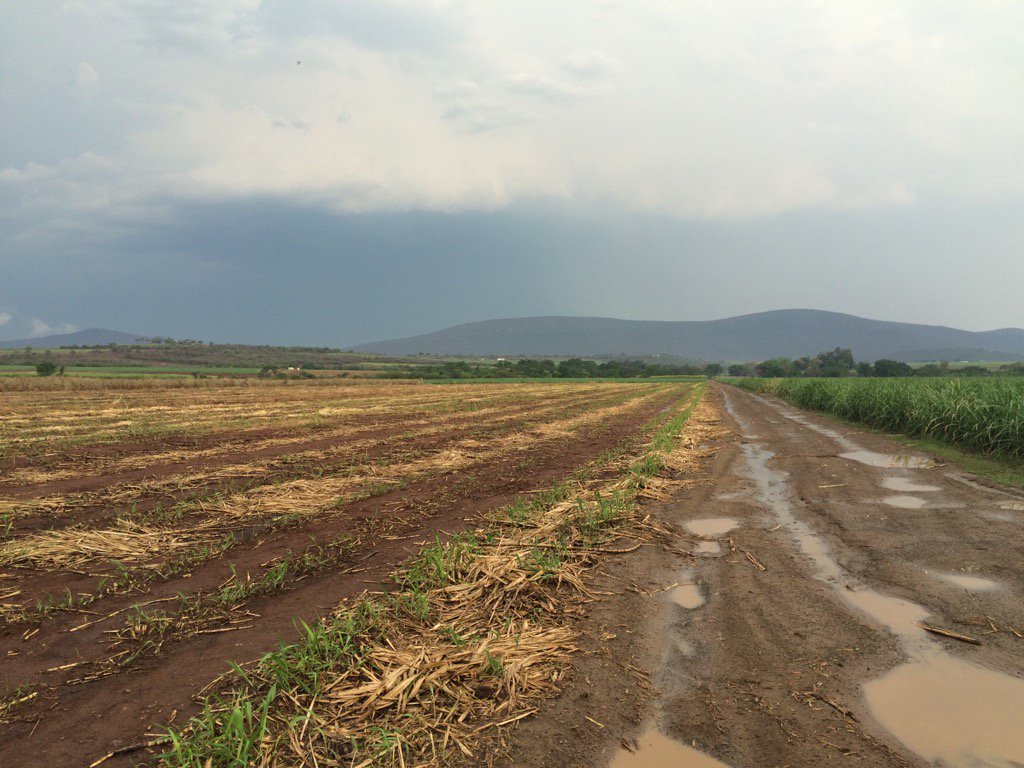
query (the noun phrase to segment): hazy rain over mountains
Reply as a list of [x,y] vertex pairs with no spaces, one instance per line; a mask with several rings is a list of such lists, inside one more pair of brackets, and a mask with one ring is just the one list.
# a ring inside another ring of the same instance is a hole
[[92,326],[210,340],[344,346],[488,318],[539,315],[595,315],[633,319],[707,319],[787,307],[815,307],[888,320],[940,324],[975,330],[1024,325],[1024,5],[1018,2],[757,3],[753,2],[446,2],[442,0],[91,2],[5,2],[0,18],[0,339],[38,336]]

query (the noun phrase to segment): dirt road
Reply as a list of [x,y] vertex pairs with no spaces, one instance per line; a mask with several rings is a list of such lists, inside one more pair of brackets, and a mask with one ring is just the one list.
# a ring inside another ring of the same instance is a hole
[[673,535],[607,567],[599,585],[613,595],[594,604],[584,625],[586,652],[577,659],[573,684],[515,736],[509,760],[512,765],[713,766],[1022,766],[1024,755],[1024,494],[980,485],[965,474],[887,439],[720,385],[710,396],[720,410],[720,431],[702,483],[651,512]]

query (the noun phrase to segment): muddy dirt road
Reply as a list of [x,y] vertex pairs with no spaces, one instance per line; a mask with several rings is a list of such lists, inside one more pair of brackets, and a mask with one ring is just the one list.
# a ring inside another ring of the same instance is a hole
[[663,541],[606,567],[600,586],[614,595],[595,603],[584,628],[587,652],[577,659],[572,687],[517,733],[509,758],[512,765],[711,766],[1024,766],[1024,494],[980,485],[962,472],[884,438],[729,387],[719,386],[711,393],[722,427],[702,483],[651,511],[673,533]]

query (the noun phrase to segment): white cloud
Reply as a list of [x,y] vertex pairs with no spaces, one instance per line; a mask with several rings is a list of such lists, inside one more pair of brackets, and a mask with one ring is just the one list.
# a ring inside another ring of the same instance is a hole
[[10,322],[13,316],[9,311],[4,310],[0,310],[0,326],[3,326]]
[[[0,170],[0,186],[15,226],[77,217],[90,225],[160,214],[153,202],[169,195],[203,199],[284,194],[345,210],[492,208],[547,197],[636,208],[677,217],[740,218],[798,210],[906,205],[926,196],[982,201],[1024,194],[1024,107],[1020,97],[1024,50],[1019,44],[1020,6],[1008,1],[973,7],[970,13],[916,2],[769,6],[744,2],[515,3],[415,0],[288,7],[287,14],[254,0],[69,6],[64,16],[79,34],[32,42],[77,63],[77,87],[94,91],[93,107],[46,129],[52,148]],[[102,151],[86,145],[55,160],[91,126],[95,135],[113,134]],[[33,88],[32,72],[21,71],[23,88]],[[9,107],[13,120],[31,119]]]
[[75,332],[80,329],[73,324],[67,323],[51,325],[37,318],[31,318],[31,329],[28,338],[36,338],[59,334],[66,334]]

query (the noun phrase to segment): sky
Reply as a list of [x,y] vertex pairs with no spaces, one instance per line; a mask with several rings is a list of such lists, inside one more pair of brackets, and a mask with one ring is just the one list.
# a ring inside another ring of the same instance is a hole
[[495,317],[581,315],[660,320],[711,319],[781,308],[820,308],[875,318],[981,330],[1024,326],[1024,5],[1017,0],[796,2],[625,0],[120,0],[5,0],[0,6],[0,340],[90,328],[228,342],[346,346]]

